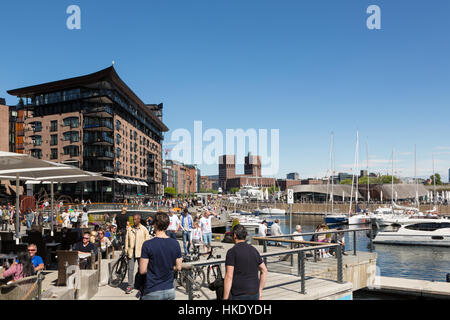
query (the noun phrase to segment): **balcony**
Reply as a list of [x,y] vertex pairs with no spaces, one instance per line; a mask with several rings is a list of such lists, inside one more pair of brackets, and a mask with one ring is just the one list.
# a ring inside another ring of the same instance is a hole
[[84,153],[84,157],[90,157],[95,158],[98,160],[110,160],[114,159],[114,154],[115,153],[104,150],[105,151],[98,150],[100,151],[95,151],[85,150]]
[[106,165],[107,166],[95,165],[96,166],[85,165],[84,168],[84,170],[92,172],[103,173],[109,173],[113,174],[114,172],[114,167]]
[[100,132],[102,133],[96,132],[90,132],[84,134],[84,142],[85,144],[98,145],[114,145],[114,139],[106,134],[106,132]]
[[90,109],[85,112],[86,116],[93,116],[105,118],[112,118],[114,114],[111,108],[112,107],[104,106],[103,107],[99,107]]
[[97,120],[89,118],[86,118],[85,121],[83,128],[87,131],[105,131],[112,132],[114,129],[112,122],[101,119]]

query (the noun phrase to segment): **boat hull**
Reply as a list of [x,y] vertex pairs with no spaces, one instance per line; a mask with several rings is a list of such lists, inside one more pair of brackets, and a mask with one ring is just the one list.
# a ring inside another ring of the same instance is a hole
[[344,216],[326,216],[324,219],[326,224],[344,224],[348,222],[348,217]]
[[373,241],[376,244],[408,245],[435,246],[446,247],[450,247],[450,228],[439,229],[434,231],[410,230],[402,226],[398,231],[394,232],[379,232],[376,236]]

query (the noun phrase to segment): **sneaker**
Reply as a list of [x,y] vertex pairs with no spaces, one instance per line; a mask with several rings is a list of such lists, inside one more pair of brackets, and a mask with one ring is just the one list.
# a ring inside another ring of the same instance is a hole
[[129,287],[128,286],[125,293],[127,294],[131,294],[133,290],[133,288]]

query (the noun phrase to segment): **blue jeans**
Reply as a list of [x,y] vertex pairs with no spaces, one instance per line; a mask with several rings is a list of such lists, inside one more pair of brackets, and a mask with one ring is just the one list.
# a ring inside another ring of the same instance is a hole
[[27,229],[31,229],[31,228],[33,221],[32,220],[30,221],[31,220],[26,220]]
[[168,231],[168,229],[166,232],[167,236],[176,240],[177,240],[177,233],[172,231]]
[[190,236],[191,232],[189,231],[183,231],[182,235],[183,239],[183,243],[184,251],[185,254],[189,254],[190,250]]
[[252,295],[246,295],[234,296],[230,295],[230,299],[233,300],[259,300],[259,292],[258,294]]
[[175,300],[175,290],[173,287],[173,289],[157,291],[149,293],[141,297],[143,298],[140,299],[145,300]]
[[204,244],[210,246],[212,241],[212,233],[206,233],[204,234],[203,235],[203,240]]

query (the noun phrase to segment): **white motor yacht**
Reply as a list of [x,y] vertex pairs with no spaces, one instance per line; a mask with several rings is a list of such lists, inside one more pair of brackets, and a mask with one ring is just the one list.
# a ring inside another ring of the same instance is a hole
[[439,246],[450,247],[450,221],[446,219],[443,219],[447,221],[433,221],[409,224],[401,226],[397,231],[391,232],[379,232],[373,241],[374,243],[385,244],[412,245]]
[[285,215],[286,211],[283,209],[273,208],[265,207],[267,208],[260,209],[259,212],[260,215]]

